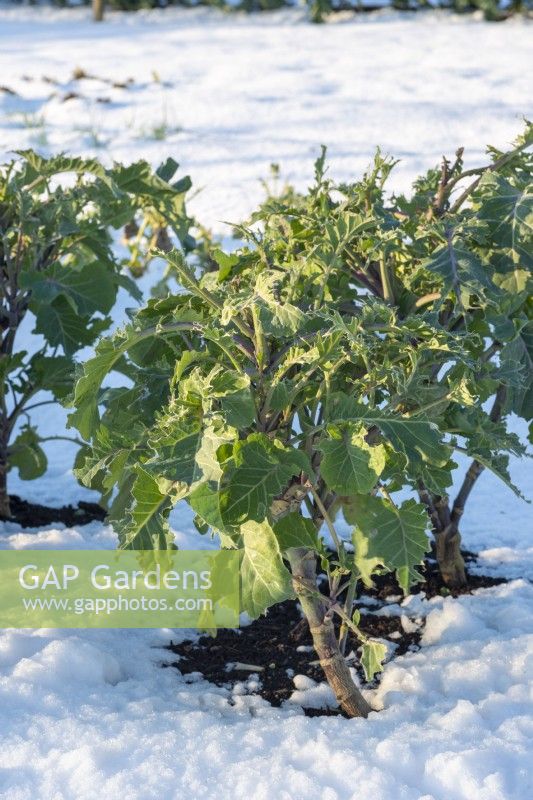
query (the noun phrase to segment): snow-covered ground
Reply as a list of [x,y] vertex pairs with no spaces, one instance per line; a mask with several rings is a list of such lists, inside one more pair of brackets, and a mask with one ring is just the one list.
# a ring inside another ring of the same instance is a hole
[[[533,795],[531,777],[533,637],[533,510],[486,473],[477,484],[464,525],[465,545],[480,552],[482,570],[514,579],[509,583],[456,600],[408,598],[397,612],[426,621],[422,649],[388,663],[379,688],[367,694],[376,712],[367,721],[304,717],[297,705],[274,710],[255,697],[186,681],[175,671],[158,667],[169,655],[160,647],[184,634],[167,631],[5,631],[0,636],[0,799],[5,800],[136,800],[161,799],[343,800],[372,797],[376,800],[520,800]],[[202,221],[223,233],[222,220],[241,220],[261,197],[259,182],[275,160],[286,177],[305,187],[320,143],[329,144],[333,175],[350,179],[366,165],[376,144],[402,158],[394,184],[403,189],[416,174],[461,144],[467,144],[469,165],[481,157],[484,142],[504,146],[519,130],[521,116],[530,116],[531,26],[519,21],[498,25],[444,15],[404,16],[388,12],[320,27],[304,24],[298,11],[230,18],[198,10],[111,16],[102,27],[90,24],[86,11],[0,10],[0,124],[0,154],[31,145],[49,153],[61,149],[127,161],[143,156],[155,163],[173,154],[202,190],[190,205]],[[112,548],[115,542],[111,529],[95,523],[78,529],[47,528],[33,533],[5,523],[0,528],[0,548]],[[51,466],[46,478],[29,484],[12,477],[11,489],[33,500],[55,505],[89,496],[71,477],[72,449],[50,446]],[[209,543],[194,537],[190,514],[181,506],[172,519],[180,545],[195,547]],[[533,497],[531,464],[514,462],[513,477],[527,496]],[[63,433],[64,413],[60,409],[37,420],[48,432]],[[101,79],[70,80],[77,66]],[[127,88],[113,87],[131,77]]]
[[[332,172],[338,178],[349,179],[361,173],[377,145],[402,160],[396,170],[396,185],[406,187],[415,175],[465,144],[469,164],[477,163],[487,143],[504,146],[519,132],[523,115],[531,115],[531,26],[519,18],[504,24],[485,24],[475,19],[435,12],[407,15],[386,11],[377,15],[347,16],[328,26],[309,25],[298,10],[267,14],[227,16],[200,9],[182,9],[132,15],[111,14],[103,27],[90,23],[87,10],[44,12],[0,9],[0,84],[19,94],[0,93],[0,151],[30,146],[53,151],[64,149],[95,153],[101,158],[131,161],[141,154],[155,163],[172,154],[192,176],[196,188],[202,190],[192,206],[203,223],[222,229],[222,221],[240,221],[263,195],[258,180],[267,176],[270,162],[279,162],[286,177],[305,187],[312,174],[312,163],[322,143],[328,145]],[[100,79],[70,80],[76,67]],[[127,88],[113,87],[132,78]]]

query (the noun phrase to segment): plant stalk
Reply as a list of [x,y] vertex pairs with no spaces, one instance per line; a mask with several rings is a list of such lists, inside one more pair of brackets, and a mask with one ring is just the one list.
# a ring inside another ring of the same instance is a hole
[[439,533],[435,534],[436,556],[439,568],[444,584],[450,589],[460,589],[467,586],[466,574],[464,560],[460,549],[461,537],[458,529],[455,525],[451,524],[447,528]]
[[94,22],[99,22],[103,21],[104,17],[104,12],[105,0],[93,0],[92,4],[93,18]]
[[7,464],[4,458],[0,458],[0,518],[11,518],[11,512],[10,501],[7,484]]
[[465,566],[460,546],[461,538],[458,527],[452,519],[448,498],[432,494],[423,483],[419,482],[418,492],[421,501],[426,507],[431,520],[435,544],[436,558],[441,576],[445,585],[450,589],[460,589],[467,586]]
[[331,616],[328,614],[327,599],[320,595],[316,586],[316,555],[308,548],[293,548],[288,550],[287,555],[291,567],[294,588],[309,626],[314,646],[327,680],[344,712],[351,717],[367,717],[372,709],[354,683],[348,666],[340,651]]

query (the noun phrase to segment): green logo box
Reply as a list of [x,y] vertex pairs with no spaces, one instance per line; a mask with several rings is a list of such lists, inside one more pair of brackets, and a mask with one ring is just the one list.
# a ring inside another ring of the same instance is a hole
[[239,581],[240,554],[236,550],[206,551],[174,550],[156,551],[116,550],[1,550],[0,555],[0,628],[200,628],[205,629],[238,627],[240,606]]

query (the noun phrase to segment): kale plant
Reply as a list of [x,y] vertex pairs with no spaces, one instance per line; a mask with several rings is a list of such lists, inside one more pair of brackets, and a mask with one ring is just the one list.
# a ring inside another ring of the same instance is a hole
[[[218,535],[222,547],[241,551],[242,609],[254,618],[286,598],[297,597],[309,626],[320,662],[342,709],[351,716],[366,716],[371,709],[352,679],[343,651],[349,628],[361,642],[361,662],[368,680],[381,670],[386,648],[362,633],[353,601],[360,586],[371,586],[374,574],[393,571],[404,593],[420,579],[430,521],[447,547],[458,540],[457,523],[476,475],[486,465],[510,484],[506,468],[509,453],[523,454],[524,446],[503,422],[511,410],[530,418],[532,397],[531,238],[529,128],[510,154],[493,153],[488,168],[463,173],[461,155],[416,182],[412,196],[387,199],[383,189],[393,163],[378,154],[373,167],[360,182],[335,187],[324,175],[324,153],[316,164],[316,182],[307,195],[270,201],[241,233],[248,243],[232,253],[215,252],[218,269],[199,276],[176,250],[165,255],[183,287],[179,294],[151,300],[126,327],[98,344],[95,356],[86,362],[75,388],[70,422],[92,446],[78,472],[83,481],[113,496],[109,511],[123,548],[146,549],[175,547],[168,512],[183,499],[193,508],[199,533]],[[467,453],[473,461],[457,502],[450,508],[447,496],[457,451]],[[107,375],[114,371],[125,376],[121,388],[101,389]],[[341,512],[351,531],[337,523]]]
[[[487,21],[503,21],[517,14],[531,16],[532,0],[475,0],[401,0],[390,0],[389,6],[398,10],[413,11],[436,9],[446,9],[461,14],[480,11]],[[93,9],[93,18],[97,21],[101,21],[104,13],[104,4],[113,9],[128,11],[171,5],[190,7],[201,6],[211,6],[231,12],[245,12],[249,13],[265,11],[298,5],[297,0],[170,0],[164,4],[159,0],[107,0],[107,4],[102,0],[91,0]],[[383,9],[383,2],[368,2],[363,3],[359,0],[305,0],[311,22],[321,23],[330,15],[339,12],[351,11],[355,13],[366,13]],[[53,0],[57,5],[64,5],[64,0]],[[86,4],[90,1],[84,0]]]
[[[338,275],[348,276],[360,289],[394,307],[399,317],[431,311],[441,326],[455,333],[477,332],[484,340],[484,372],[475,375],[475,390],[468,398],[467,382],[461,404],[450,404],[440,425],[458,438],[457,451],[473,458],[453,503],[447,494],[452,477],[435,492],[421,477],[416,488],[430,515],[436,546],[436,555],[444,582],[452,589],[467,585],[461,550],[459,528],[466,502],[480,474],[487,466],[519,494],[508,475],[508,454],[523,455],[523,446],[507,432],[503,420],[512,412],[531,423],[533,416],[533,317],[531,286],[533,228],[532,159],[533,130],[530,124],[508,153],[489,148],[491,162],[483,167],[463,170],[463,149],[458,150],[453,162],[443,159],[441,166],[415,181],[411,197],[397,196],[387,202],[384,188],[395,163],[377,153],[373,167],[362,182],[334,187],[323,175],[323,162],[318,165],[317,182],[307,195],[300,195],[287,185],[278,197],[267,186],[268,198],[250,222],[263,225],[262,246],[276,253],[277,260],[317,258],[327,226],[339,223],[347,209],[375,222],[363,233],[349,234],[338,252],[336,271],[328,280],[328,288],[340,303],[346,290]],[[439,386],[435,384],[435,404],[427,408],[432,415],[442,411]],[[332,200],[333,189],[341,190],[342,202]],[[481,404],[490,404],[488,415]]]
[[[166,223],[185,245],[189,246],[184,196],[189,186],[189,178],[171,184],[178,165],[170,159],[155,174],[146,162],[106,169],[96,161],[60,156],[46,160],[30,150],[0,168],[0,368],[2,380],[0,391],[0,516],[10,517],[7,472],[16,467],[22,479],[33,479],[43,474],[48,464],[41,445],[44,440],[31,420],[31,409],[61,400],[71,391],[74,372],[74,353],[93,343],[111,324],[110,314],[120,286],[138,300],[142,298],[133,281],[121,272],[122,263],[112,250],[111,229],[133,224],[143,226]],[[34,333],[41,337],[36,352],[28,353],[18,345],[17,335],[28,312],[34,317]],[[140,240],[135,253],[126,263],[137,264],[149,257],[149,248]],[[43,389],[53,396],[36,397]]]

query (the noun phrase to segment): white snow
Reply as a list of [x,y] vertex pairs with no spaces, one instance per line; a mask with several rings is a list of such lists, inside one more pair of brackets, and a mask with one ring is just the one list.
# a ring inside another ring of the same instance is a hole
[[[346,18],[329,26],[308,25],[300,11],[228,16],[201,9],[176,9],[133,15],[111,14],[103,27],[90,23],[88,10],[49,11],[0,9],[0,81],[19,95],[0,94],[0,151],[30,146],[53,152],[62,149],[95,154],[102,158],[130,161],[141,155],[156,163],[172,154],[192,177],[199,194],[191,205],[203,223],[224,231],[223,221],[239,222],[263,196],[259,181],[267,176],[270,162],[279,162],[283,176],[305,188],[312,176],[312,163],[322,143],[328,145],[332,172],[338,179],[352,179],[366,167],[377,145],[401,160],[396,172],[396,186],[406,187],[414,176],[465,144],[469,164],[478,163],[488,142],[502,147],[517,135],[523,115],[531,115],[531,27],[521,19],[495,25],[444,13],[404,15],[393,12]],[[127,89],[116,88],[101,80],[70,81],[76,66],[105,81],[135,80]],[[81,96],[63,102],[69,91]]]
[[309,708],[322,709],[337,706],[333,692],[326,682],[317,682],[305,675],[298,674],[293,677],[295,690],[285,705],[289,707],[292,703],[305,708]]
[[[533,510],[487,473],[477,484],[464,523],[465,546],[480,552],[479,570],[512,578],[511,582],[457,599],[410,596],[379,611],[401,615],[405,631],[424,623],[422,649],[388,661],[379,688],[365,692],[376,712],[367,721],[304,717],[301,706],[328,703],[328,687],[295,676],[293,701],[276,710],[252,693],[259,679],[253,676],[231,691],[159,666],[173,659],[163,645],[189,634],[167,630],[36,631],[10,630],[0,633],[0,799],[5,800],[148,800],[173,799],[336,800],[371,797],[382,800],[520,800],[533,795],[531,777],[533,630]],[[387,12],[320,27],[303,23],[300,11],[230,18],[199,9],[110,16],[104,26],[91,25],[87,10],[0,9],[0,83],[18,94],[0,93],[0,154],[32,145],[48,153],[62,149],[126,161],[142,156],[155,163],[173,154],[202,190],[190,204],[201,221],[224,233],[221,220],[240,221],[261,197],[260,181],[272,161],[279,161],[284,176],[303,188],[309,182],[320,143],[329,144],[332,175],[345,179],[359,175],[377,144],[401,159],[394,186],[404,188],[417,173],[465,143],[469,166],[481,158],[484,143],[505,146],[520,129],[521,117],[530,114],[531,26],[519,20],[496,25],[444,14],[408,16]],[[32,532],[7,523],[0,527],[0,548],[114,548],[116,536],[108,526],[94,524],[72,529],[49,527]],[[46,478],[29,484],[12,477],[12,491],[51,505],[94,495],[78,486],[71,474],[72,448],[50,445],[51,466]],[[213,546],[208,538],[195,536],[190,513],[181,506],[172,517],[180,547]],[[531,465],[514,461],[512,475],[527,496],[533,497]],[[64,433],[65,413],[59,409],[35,419],[47,432]],[[70,81],[75,67],[112,81],[135,80],[126,90],[95,80]],[[63,103],[68,91],[83,95]],[[261,666],[260,654],[253,653],[250,662]],[[33,346],[28,324],[23,340]]]
[[[420,651],[390,662],[377,692],[367,693],[375,707],[384,709],[364,721],[333,718],[306,719],[296,705],[274,710],[256,697],[213,687],[200,680],[186,681],[172,669],[160,670],[154,662],[168,658],[159,647],[171,632],[105,631],[70,634],[65,632],[5,632],[0,650],[2,715],[3,719],[0,755],[2,798],[164,798],[288,798],[292,800],[365,797],[448,800],[479,797],[489,800],[520,800],[530,795],[528,746],[533,729],[532,704],[527,682],[533,656],[531,617],[533,587],[521,581],[458,600],[436,601],[428,619],[429,640]],[[298,690],[312,702],[314,693],[329,694],[324,685]]]

